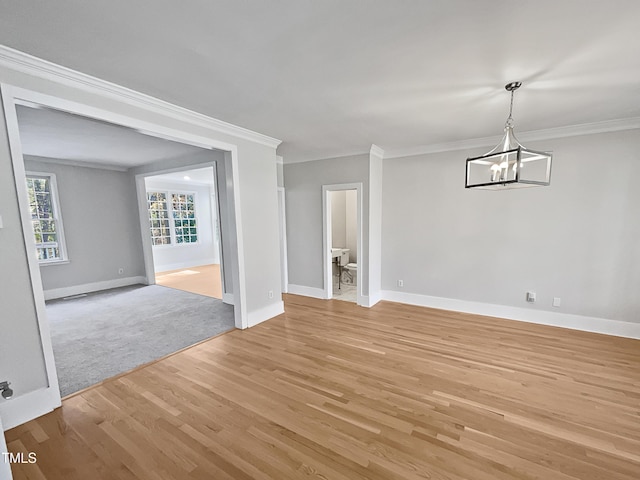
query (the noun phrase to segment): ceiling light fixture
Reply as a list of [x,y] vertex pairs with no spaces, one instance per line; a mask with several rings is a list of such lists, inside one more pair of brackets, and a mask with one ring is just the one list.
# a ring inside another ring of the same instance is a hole
[[504,87],[511,94],[511,98],[509,114],[504,127],[505,134],[500,143],[492,150],[483,156],[466,159],[466,175],[465,188],[472,188],[494,190],[538,186],[549,186],[550,179],[552,154],[528,149],[520,144],[513,132],[513,120],[512,116],[514,93],[522,84],[521,82],[511,82]]

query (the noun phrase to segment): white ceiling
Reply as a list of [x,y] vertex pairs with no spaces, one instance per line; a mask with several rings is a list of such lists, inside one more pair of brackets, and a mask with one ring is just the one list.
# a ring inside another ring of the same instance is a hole
[[16,106],[23,154],[67,161],[117,167],[125,169],[161,160],[190,155],[202,150],[199,148],[143,134],[132,129],[80,116],[46,108],[32,108],[24,106]]
[[283,140],[278,152],[288,161],[366,152],[373,142],[388,151],[500,135],[509,105],[503,85],[515,79],[525,83],[516,96],[515,115],[516,133],[640,116],[640,1],[634,0],[538,0],[529,2],[509,0],[320,0],[243,0],[172,2],[113,0],[108,2],[23,0],[19,2],[0,1],[0,43],[68,67],[123,85],[205,114]]
[[168,173],[146,177],[148,179],[162,181],[167,181],[188,184],[193,184],[206,185],[210,187],[214,185],[213,167],[204,167],[206,168],[201,168]]

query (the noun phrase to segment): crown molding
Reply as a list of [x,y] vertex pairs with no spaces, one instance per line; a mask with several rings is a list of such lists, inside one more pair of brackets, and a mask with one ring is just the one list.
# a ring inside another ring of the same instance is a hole
[[378,146],[374,144],[372,144],[370,150],[370,155],[373,156],[383,159],[385,156],[385,152],[383,149]]
[[[552,139],[611,132],[636,129],[640,128],[640,117],[632,117],[625,119],[620,119],[598,122],[522,132],[517,133],[518,139],[523,142],[529,142]],[[427,154],[471,149],[483,147],[495,146],[503,138],[503,134],[495,136],[450,142],[414,147],[386,150],[384,158],[399,158]]]
[[280,140],[222,121],[110,82],[53,63],[8,47],[0,45],[0,66],[36,77],[86,91],[90,93],[127,103],[143,109],[164,115],[168,114],[177,119],[224,134],[244,139],[270,147],[275,148],[280,144]]
[[359,149],[357,150],[347,151],[343,153],[327,156],[319,157],[315,157],[299,158],[292,160],[286,160],[285,158],[284,164],[287,165],[310,162],[319,161],[338,159],[349,157],[362,156],[366,156],[370,155],[370,151]]

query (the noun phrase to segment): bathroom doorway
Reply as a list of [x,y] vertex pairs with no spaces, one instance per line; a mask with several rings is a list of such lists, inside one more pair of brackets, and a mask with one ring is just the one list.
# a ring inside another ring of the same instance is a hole
[[323,185],[324,215],[324,257],[325,291],[326,298],[362,304],[362,278],[361,274],[362,256],[362,241],[361,184],[344,184],[340,185]]

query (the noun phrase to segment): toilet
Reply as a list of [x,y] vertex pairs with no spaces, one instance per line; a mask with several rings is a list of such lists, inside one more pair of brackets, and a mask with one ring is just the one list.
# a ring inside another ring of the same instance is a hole
[[343,268],[344,274],[343,278],[345,284],[349,284],[356,285],[357,283],[357,263],[347,263]]

